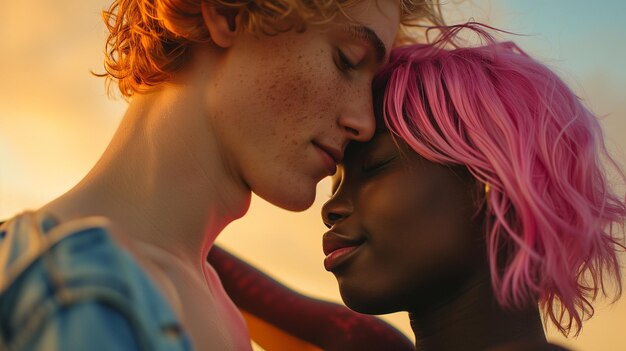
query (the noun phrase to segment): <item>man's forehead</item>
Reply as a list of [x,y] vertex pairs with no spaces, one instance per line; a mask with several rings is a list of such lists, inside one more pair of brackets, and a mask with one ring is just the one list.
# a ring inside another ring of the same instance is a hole
[[400,2],[396,0],[362,0],[345,9],[346,14],[355,22],[352,23],[357,23],[371,29],[385,45],[388,52],[395,40],[399,28],[401,13]]

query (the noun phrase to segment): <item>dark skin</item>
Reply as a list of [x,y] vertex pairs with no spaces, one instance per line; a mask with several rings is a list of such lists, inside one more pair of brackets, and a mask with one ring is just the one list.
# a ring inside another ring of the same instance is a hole
[[323,238],[329,242],[340,240],[353,243],[357,248],[345,255],[331,271],[337,278],[343,300],[351,308],[361,313],[381,314],[408,310],[416,342],[416,349],[425,351],[468,350],[564,350],[557,346],[547,343],[536,303],[522,309],[506,310],[498,304],[492,290],[483,236],[484,187],[476,183],[471,175],[461,167],[450,167],[428,161],[416,153],[400,140],[396,143],[386,130],[380,130],[369,143],[353,143],[348,147],[344,161],[333,179],[333,195],[323,208],[323,217],[330,230]]

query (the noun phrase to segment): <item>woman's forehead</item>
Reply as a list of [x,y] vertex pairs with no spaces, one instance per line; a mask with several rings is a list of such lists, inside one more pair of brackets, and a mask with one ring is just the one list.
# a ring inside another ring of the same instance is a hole
[[370,141],[364,142],[350,142],[346,149],[345,156],[342,163],[338,165],[337,172],[331,177],[333,186],[341,181],[347,168],[349,170],[355,167],[359,167],[362,162],[367,160],[367,158],[379,152],[395,152],[399,151],[398,146],[396,142],[387,129],[381,129],[379,133],[379,130]]

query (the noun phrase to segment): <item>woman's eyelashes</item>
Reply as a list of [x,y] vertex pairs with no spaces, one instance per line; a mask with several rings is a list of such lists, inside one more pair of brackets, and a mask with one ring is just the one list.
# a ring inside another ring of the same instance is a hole
[[397,154],[393,156],[387,157],[365,161],[362,168],[362,173],[366,175],[373,175],[387,167],[390,164],[397,158]]

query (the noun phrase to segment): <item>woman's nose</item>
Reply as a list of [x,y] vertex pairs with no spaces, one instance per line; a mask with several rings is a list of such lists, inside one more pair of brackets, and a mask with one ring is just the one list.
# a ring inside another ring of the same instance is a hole
[[339,193],[335,193],[331,199],[325,203],[322,209],[322,218],[325,225],[330,228],[337,223],[346,218],[352,213],[351,205],[346,201],[345,196],[341,197]]

